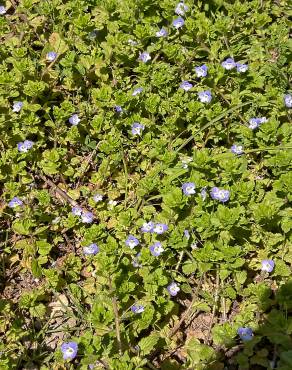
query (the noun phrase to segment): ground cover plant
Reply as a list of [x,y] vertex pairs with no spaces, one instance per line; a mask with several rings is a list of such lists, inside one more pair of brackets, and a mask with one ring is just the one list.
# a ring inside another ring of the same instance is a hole
[[8,0],[0,5],[1,53],[0,81],[1,85],[1,151],[0,174],[1,189],[0,272],[0,369],[166,369],[225,370],[265,369],[292,370],[292,286],[291,273],[292,253],[291,232],[292,168],[291,81],[288,1],[188,1],[184,3],[171,0]]

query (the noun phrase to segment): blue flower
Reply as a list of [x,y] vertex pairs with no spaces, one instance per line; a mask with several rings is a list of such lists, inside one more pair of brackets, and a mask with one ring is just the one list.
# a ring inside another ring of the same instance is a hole
[[185,157],[181,159],[182,167],[182,168],[187,169],[188,167],[188,165],[191,161],[192,163],[192,158],[188,157]]
[[63,359],[66,360],[72,360],[76,357],[78,349],[78,344],[75,342],[66,342],[61,345],[61,351],[63,354]]
[[33,142],[29,140],[25,140],[24,142],[19,142],[17,145],[18,151],[21,152],[25,153],[29,151],[28,150],[32,148],[34,144]]
[[118,203],[117,201],[113,200],[109,200],[108,203],[109,209],[113,209]]
[[186,12],[189,10],[189,7],[185,4],[183,2],[179,2],[181,3],[178,3],[176,7],[175,12],[178,15],[182,15],[182,17],[185,13]]
[[231,149],[231,152],[235,154],[240,155],[244,152],[243,147],[242,145],[238,145],[234,144],[233,146],[232,144],[230,151]]
[[288,108],[292,108],[292,96],[291,94],[288,94],[284,95],[284,102],[286,107]]
[[206,77],[207,75],[208,68],[204,63],[203,65],[195,67],[195,72],[198,78],[199,77]]
[[69,123],[73,125],[74,126],[79,125],[77,124],[81,121],[80,120],[77,114],[73,114],[69,119]]
[[160,223],[158,223],[154,225],[153,232],[157,234],[162,234],[168,230],[168,226],[166,224]]
[[114,108],[117,113],[122,113],[123,111],[122,107],[118,105],[117,104]]
[[193,86],[192,84],[187,81],[183,81],[180,85],[180,88],[186,91],[189,91]]
[[145,308],[143,305],[136,304],[132,306],[131,309],[132,312],[137,314],[140,313],[144,312]]
[[181,28],[184,24],[185,23],[183,18],[181,17],[177,17],[179,18],[174,19],[172,23],[173,26],[177,29]]
[[263,123],[267,122],[268,121],[266,117],[263,117],[259,118],[251,118],[249,121],[249,128],[253,130],[257,128]]
[[99,30],[95,29],[88,34],[89,39],[94,40],[98,35],[98,31]]
[[144,125],[138,122],[134,122],[131,127],[131,131],[133,135],[141,135],[145,127]]
[[190,234],[188,230],[186,228],[184,231],[184,236],[188,241],[190,238]]
[[18,112],[22,109],[23,105],[23,102],[19,101],[15,101],[17,102],[14,102],[13,107],[13,112]]
[[205,201],[206,197],[207,197],[207,193],[206,188],[204,188],[202,189],[200,194],[203,201]]
[[251,118],[249,121],[249,128],[253,130],[257,128],[258,126],[259,128],[260,123],[260,119],[258,118]]
[[151,57],[149,53],[148,52],[145,52],[141,53],[138,59],[139,60],[143,62],[143,63],[147,63],[147,61],[151,60]]
[[197,250],[198,248],[197,244],[199,244],[197,242],[193,242],[191,245],[191,249],[193,250]]
[[150,221],[150,222],[147,223],[147,222],[142,225],[141,230],[143,232],[153,232],[154,224],[154,223]]
[[130,39],[128,39],[128,43],[132,46],[136,46],[137,44],[138,43],[134,40]]
[[204,103],[210,103],[212,99],[212,95],[210,91],[208,90],[204,90],[206,91],[202,91],[198,93],[198,97],[201,102]]
[[6,8],[2,5],[0,7],[0,15],[5,15],[7,11],[6,12]]
[[164,248],[163,248],[161,243],[159,242],[155,242],[154,244],[149,247],[149,249],[152,255],[156,257],[159,256],[160,256],[160,254],[164,252]]
[[233,58],[227,58],[226,60],[221,63],[222,67],[227,70],[230,70],[236,67],[236,63]]
[[103,195],[101,194],[96,194],[93,196],[93,200],[97,203],[103,200]]
[[132,263],[133,267],[137,268],[142,266],[139,262],[139,260],[141,255],[140,251],[139,254],[138,252],[134,258],[133,257]]
[[52,62],[57,58],[58,54],[56,52],[52,51],[50,53],[49,51],[46,55],[46,57],[47,61]]
[[184,194],[188,196],[191,195],[195,194],[196,193],[195,188],[195,184],[191,182],[187,182],[182,185],[182,190]]
[[20,206],[24,205],[23,204],[23,202],[17,197],[13,197],[15,198],[11,199],[9,203],[8,202],[8,206],[11,208],[14,208]]
[[248,341],[252,340],[253,336],[253,332],[251,328],[247,327],[240,327],[237,331],[238,334],[242,341]]
[[135,89],[134,90],[132,94],[132,96],[135,96],[139,94],[144,90],[142,89],[144,88],[140,87]]
[[126,245],[131,249],[132,249],[137,246],[139,245],[139,240],[135,237],[133,235],[129,235],[125,242]]
[[269,273],[273,271],[275,264],[273,260],[263,260],[262,262],[262,266],[261,270],[264,271],[268,272]]
[[220,189],[217,187],[213,187],[211,190],[211,194],[210,192],[212,199],[213,199],[221,201],[223,203],[229,200],[230,194],[230,192],[228,190]]
[[166,29],[165,28],[161,28],[160,30],[156,32],[156,37],[166,37],[168,33]]
[[236,63],[236,66],[237,72],[243,73],[247,71],[248,69],[248,65],[246,64]]
[[98,253],[99,252],[99,248],[97,244],[93,243],[89,245],[84,247],[83,250],[84,254],[87,255],[94,255]]
[[93,222],[94,216],[92,212],[86,211],[82,211],[81,217],[81,221],[84,223],[91,223]]
[[71,211],[73,215],[77,216],[81,216],[82,212],[82,208],[79,206],[74,206]]
[[176,282],[172,282],[172,283],[168,285],[167,289],[171,296],[176,296],[180,290],[180,289],[177,283]]

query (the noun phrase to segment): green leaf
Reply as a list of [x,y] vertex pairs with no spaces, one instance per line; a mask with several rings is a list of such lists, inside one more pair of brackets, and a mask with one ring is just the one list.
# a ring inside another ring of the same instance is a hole
[[171,208],[181,207],[182,201],[183,198],[181,189],[180,189],[176,187],[174,188],[173,188],[167,193],[163,195],[163,203],[167,206]]
[[33,259],[31,263],[32,275],[33,273],[34,277],[39,278],[42,276],[42,270],[38,263],[39,262],[35,259]]
[[59,33],[55,32],[51,34],[49,38],[49,42],[53,50],[59,54],[63,54],[64,53],[68,50],[68,46],[62,38]]
[[33,225],[33,224],[29,219],[26,219],[22,220],[17,220],[13,222],[12,227],[15,232],[21,235],[30,235],[31,233],[31,229]]
[[38,249],[38,253],[41,255],[48,255],[50,252],[52,248],[51,244],[45,241],[41,240],[36,242],[36,245]]
[[148,336],[143,338],[140,340],[138,345],[139,345],[141,353],[145,356],[155,349],[160,337],[161,336],[157,333],[153,333]]

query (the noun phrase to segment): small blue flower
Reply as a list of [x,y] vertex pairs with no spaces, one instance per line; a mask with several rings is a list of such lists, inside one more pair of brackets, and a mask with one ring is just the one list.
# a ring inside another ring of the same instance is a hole
[[181,159],[182,167],[182,168],[187,169],[188,167],[188,165],[191,161],[192,163],[192,158],[188,157],[185,157]]
[[207,197],[207,193],[206,188],[204,188],[202,189],[200,194],[203,201],[205,201],[206,197]]
[[74,126],[79,125],[77,124],[81,121],[80,120],[77,114],[73,114],[69,119],[69,123],[73,125]]
[[222,67],[227,70],[230,70],[236,67],[236,63],[233,58],[227,58],[226,60],[221,63]]
[[142,266],[139,262],[140,256],[141,258],[141,253],[139,253],[141,252],[137,253],[135,257],[133,258],[132,263],[133,267],[137,268]]
[[79,206],[74,206],[71,211],[73,215],[77,216],[81,216],[82,212],[82,208]]
[[33,142],[29,140],[25,140],[24,142],[21,142],[17,144],[18,151],[24,153],[28,152],[30,148],[31,149],[32,148],[34,144]]
[[84,247],[83,250],[84,254],[87,255],[95,255],[99,252],[99,248],[97,244],[93,243],[89,245]]
[[275,264],[273,260],[263,260],[262,262],[262,266],[261,270],[269,273],[273,271]]
[[230,192],[228,190],[220,189],[217,187],[213,187],[210,192],[212,199],[218,200],[222,202],[223,203],[229,200],[230,194]]
[[251,118],[249,121],[249,128],[253,130],[257,128],[263,123],[267,122],[268,121],[266,117],[263,117],[259,118]]
[[135,96],[139,94],[144,90],[142,89],[144,88],[140,87],[135,89],[134,90],[132,94],[132,96]]
[[182,185],[182,190],[184,194],[188,196],[191,195],[195,194],[196,192],[195,188],[195,184],[191,182],[187,182]]
[[9,203],[8,202],[8,206],[11,208],[14,208],[20,206],[24,205],[23,204],[22,200],[21,200],[17,197],[13,197],[15,198],[11,199]]
[[203,65],[195,67],[195,72],[198,78],[199,77],[205,77],[207,76],[208,68],[204,63]]
[[152,255],[156,257],[159,256],[160,256],[160,254],[164,252],[164,248],[163,248],[161,243],[159,242],[155,242],[154,244],[149,247],[149,249]]
[[132,249],[137,246],[139,245],[139,240],[135,237],[133,235],[129,235],[125,242],[126,245],[131,249]]
[[101,194],[96,194],[93,196],[93,200],[97,203],[103,200],[103,195]]
[[88,36],[89,39],[94,40],[98,35],[98,31],[99,30],[95,29],[89,33]]
[[50,51],[52,52],[48,52],[46,55],[46,58],[48,62],[52,62],[57,58],[58,54],[56,52]]
[[117,104],[114,108],[117,113],[122,113],[123,111],[122,107],[118,105]]
[[147,63],[150,59],[151,61],[151,57],[149,53],[148,52],[145,52],[141,53],[138,59],[138,60],[144,62],[142,63]]
[[160,30],[156,32],[156,37],[166,37],[168,33],[166,29],[165,28],[161,28]]
[[181,28],[184,24],[185,22],[183,18],[181,17],[177,17],[179,18],[174,19],[172,23],[173,26],[177,29]]
[[212,95],[210,91],[208,90],[204,90],[206,91],[202,91],[198,93],[198,97],[201,102],[204,103],[210,103],[212,99]]
[[260,119],[260,124],[268,122],[268,119],[266,117],[262,117],[258,119]]
[[136,46],[137,44],[138,43],[134,40],[130,39],[128,39],[128,43],[132,46]]
[[131,131],[133,135],[141,135],[145,127],[144,125],[138,122],[134,122],[131,127]]
[[180,290],[180,289],[177,283],[176,282],[172,282],[172,283],[168,285],[167,289],[171,296],[176,296]]
[[190,234],[188,230],[186,228],[184,231],[184,236],[188,241],[190,238]]
[[153,232],[157,234],[162,234],[168,230],[168,226],[166,224],[160,223],[158,223],[154,225]]
[[292,96],[291,94],[288,94],[284,95],[284,102],[286,107],[288,108],[292,108]]
[[236,66],[237,72],[243,73],[247,71],[248,69],[248,65],[246,64],[236,63]]
[[137,314],[140,313],[144,312],[145,308],[143,305],[136,304],[132,306],[131,309],[132,312]]
[[192,84],[187,81],[183,81],[180,85],[180,88],[186,91],[189,91],[193,86]]
[[176,7],[175,12],[178,15],[182,15],[182,17],[185,13],[186,12],[189,10],[189,7],[185,4],[183,2],[179,2]]
[[117,201],[111,199],[111,200],[108,201],[108,203],[109,209],[113,209],[118,203]]
[[251,118],[249,121],[249,128],[253,130],[259,127],[260,123],[260,119],[258,118]]
[[61,351],[63,355],[63,359],[66,360],[72,360],[76,357],[78,349],[78,344],[75,342],[66,342],[61,345]]
[[150,221],[150,222],[147,223],[147,222],[142,225],[141,230],[141,231],[146,233],[147,232],[153,232],[154,224],[154,223]]
[[253,332],[251,328],[245,327],[240,327],[237,331],[238,334],[242,341],[248,341],[252,340],[253,336]]
[[237,155],[241,155],[244,151],[243,147],[242,145],[238,145],[234,144],[233,146],[232,144],[230,151],[231,149],[231,152]]
[[93,222],[94,216],[92,212],[86,211],[82,211],[81,217],[81,221],[84,223],[91,223]]
[[5,15],[7,11],[6,12],[6,8],[2,5],[0,7],[0,15]]
[[18,112],[22,109],[23,105],[23,102],[19,101],[15,101],[17,102],[14,102],[13,107],[13,112]]
[[197,242],[193,242],[191,245],[191,249],[193,250],[197,250],[198,248],[198,243]]

